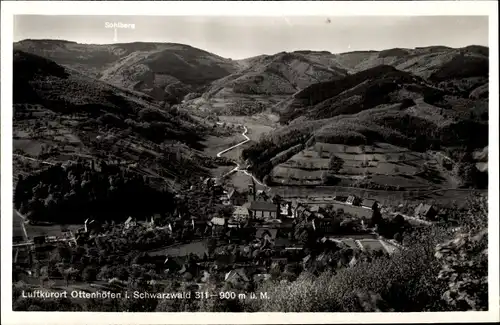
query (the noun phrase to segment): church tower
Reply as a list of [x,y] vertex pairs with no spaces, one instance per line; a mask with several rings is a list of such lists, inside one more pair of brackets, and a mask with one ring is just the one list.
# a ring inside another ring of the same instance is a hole
[[256,200],[256,186],[255,182],[252,177],[252,183],[248,185],[248,201],[251,202]]

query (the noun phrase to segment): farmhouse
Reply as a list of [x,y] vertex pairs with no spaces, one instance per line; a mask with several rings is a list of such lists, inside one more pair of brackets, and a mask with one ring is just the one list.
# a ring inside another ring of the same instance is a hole
[[211,227],[212,226],[214,227],[219,226],[225,226],[226,221],[225,218],[219,217],[215,217],[210,220]]
[[232,284],[233,286],[238,287],[247,283],[250,281],[249,276],[248,278],[246,271],[242,268],[238,268],[240,269],[233,270],[225,274],[225,281]]
[[240,221],[238,222],[246,221],[250,216],[248,209],[244,207],[240,206],[235,206],[235,209],[232,216],[235,221]]
[[270,198],[268,194],[263,190],[259,190],[256,192],[256,196],[255,200],[258,201],[267,202]]
[[420,203],[417,207],[415,211],[415,216],[421,218],[427,219],[430,220],[435,219],[436,215],[437,215],[437,211],[432,205]]
[[275,204],[269,202],[257,201],[252,201],[249,208],[251,218],[258,219],[275,219],[278,217],[279,211],[279,207]]
[[235,190],[236,189],[231,189],[230,191],[229,189],[227,196],[232,205],[237,205],[239,206],[244,204],[247,200],[247,199],[246,195],[242,193]]
[[125,229],[126,229],[136,226],[137,223],[136,222],[132,217],[130,217],[125,221],[124,226],[125,224]]
[[212,228],[212,235],[214,236],[221,235],[226,229],[227,224],[225,218],[217,217],[215,217],[210,220],[209,224]]
[[347,198],[346,203],[346,204],[351,205],[359,205],[361,203],[361,199],[358,197],[354,195],[351,195]]

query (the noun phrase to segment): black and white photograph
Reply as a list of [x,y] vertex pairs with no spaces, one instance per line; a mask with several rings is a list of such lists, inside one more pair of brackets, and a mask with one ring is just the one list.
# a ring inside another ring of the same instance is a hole
[[[153,15],[100,13],[96,7],[95,14],[13,14],[8,57],[2,41],[2,282],[8,289],[11,318],[20,312],[68,312],[231,313],[363,313],[484,312],[498,320],[498,265],[489,267],[489,258],[498,258],[498,215],[498,30],[490,30],[492,15],[471,13],[419,15],[401,14],[343,15],[333,12],[293,14],[259,15],[169,14],[167,9]],[[489,219],[491,186],[495,185],[496,216]],[[494,58],[496,88],[490,88]],[[3,92],[6,79],[12,79],[10,93]],[[491,138],[490,123],[495,123],[496,140]],[[11,77],[3,69],[6,59],[11,67]],[[497,106],[488,109],[493,95]]]

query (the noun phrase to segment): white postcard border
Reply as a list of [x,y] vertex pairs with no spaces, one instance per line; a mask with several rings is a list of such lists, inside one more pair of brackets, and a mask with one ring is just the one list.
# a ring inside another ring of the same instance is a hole
[[[31,1],[2,2],[1,31],[1,91],[2,108],[1,113],[1,212],[2,246],[1,266],[2,282],[1,299],[3,324],[109,324],[114,323],[137,324],[238,324],[259,323],[272,324],[343,323],[362,322],[366,323],[427,322],[475,322],[499,320],[499,216],[498,199],[499,195],[498,126],[499,117],[498,112],[498,3],[494,1],[427,1],[399,2],[382,1],[344,2],[340,1],[324,2],[210,2],[206,1],[190,2],[151,2],[141,1],[119,2],[67,1],[63,2],[43,1]],[[318,15],[322,17],[352,15],[365,16],[380,15],[384,16],[431,15],[437,16],[472,15],[489,16],[490,84],[489,208],[489,312],[392,313],[116,313],[66,312],[12,312],[11,260],[12,194],[12,66],[13,16],[17,14],[70,15],[162,15],[235,16],[301,16]]]

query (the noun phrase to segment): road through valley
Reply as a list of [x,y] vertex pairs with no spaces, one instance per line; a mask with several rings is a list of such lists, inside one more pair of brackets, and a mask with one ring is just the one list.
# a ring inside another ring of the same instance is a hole
[[[238,125],[238,126],[242,126],[245,130],[240,134],[246,139],[241,142],[237,144],[223,150],[218,153],[217,152],[217,157],[221,157],[223,154],[235,149],[236,148],[250,141],[250,139],[247,135],[248,131],[248,129],[245,125],[239,124]],[[267,186],[258,180],[255,176],[250,173],[245,169],[240,169],[240,164],[236,161],[234,161],[234,162],[236,166],[230,171],[222,176],[221,178],[224,178],[231,174],[235,172],[241,172],[253,178],[254,181],[258,184],[265,187],[265,188],[269,188]]]

